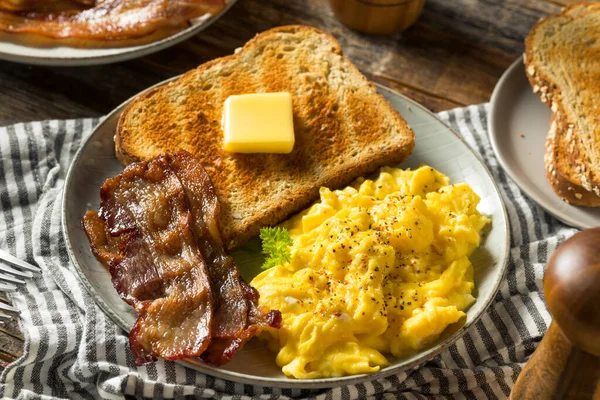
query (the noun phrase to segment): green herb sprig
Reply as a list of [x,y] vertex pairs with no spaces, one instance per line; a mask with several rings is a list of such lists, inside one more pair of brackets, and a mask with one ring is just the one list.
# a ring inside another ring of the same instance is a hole
[[277,227],[269,227],[265,228],[261,228],[259,237],[262,241],[262,253],[267,257],[261,268],[264,270],[290,262],[291,258],[291,253],[289,247],[294,243],[288,232],[285,228]]

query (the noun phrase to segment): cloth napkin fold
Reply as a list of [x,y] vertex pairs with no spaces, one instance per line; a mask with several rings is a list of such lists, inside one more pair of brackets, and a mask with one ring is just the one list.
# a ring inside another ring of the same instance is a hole
[[211,377],[163,360],[138,368],[134,367],[127,336],[97,306],[76,277],[73,266],[68,257],[61,229],[61,193],[69,163],[82,142],[100,120],[96,119],[34,122],[0,128],[0,247],[18,257],[41,267],[44,272],[10,297],[14,306],[21,310],[25,344],[23,356],[7,367],[0,377],[0,396],[19,399],[90,398],[124,399],[126,395],[155,398],[214,398],[233,397],[239,399],[303,398],[330,399],[395,398],[502,399],[507,397],[521,369],[546,331],[551,319],[542,298],[544,266],[557,245],[577,231],[557,221],[524,195],[499,166],[491,148],[486,131],[488,105],[479,105],[439,113],[440,118],[455,129],[485,161],[499,186],[508,212],[511,228],[511,250],[508,271],[494,302],[483,316],[456,344],[420,368],[368,383],[325,390],[288,390],[239,384]]

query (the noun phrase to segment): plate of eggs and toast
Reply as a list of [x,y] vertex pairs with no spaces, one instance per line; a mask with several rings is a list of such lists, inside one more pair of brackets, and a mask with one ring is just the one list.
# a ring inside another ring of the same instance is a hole
[[237,382],[291,388],[318,388],[345,385],[384,377],[419,365],[447,348],[478,320],[494,297],[506,269],[509,247],[508,219],[497,186],[479,157],[452,131],[422,106],[384,87],[370,83],[342,53],[339,44],[331,35],[310,27],[288,25],[259,34],[233,55],[211,61],[181,76],[155,86],[124,103],[99,124],[79,150],[68,173],[63,197],[63,227],[70,256],[83,283],[99,306],[128,334],[137,365],[165,357],[207,374]]

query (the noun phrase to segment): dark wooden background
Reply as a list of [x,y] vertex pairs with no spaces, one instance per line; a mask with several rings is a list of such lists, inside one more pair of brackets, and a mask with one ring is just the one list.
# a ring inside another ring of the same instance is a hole
[[[340,42],[344,52],[368,78],[392,88],[436,111],[488,101],[495,84],[505,69],[523,53],[524,39],[532,26],[543,16],[558,13],[562,6],[572,2],[566,0],[427,0],[423,15],[414,26],[404,33],[388,36],[373,36],[356,33],[342,25],[333,15],[326,0],[239,0],[225,16],[194,38],[161,52],[135,60],[105,66],[64,68],[31,66],[0,61],[0,126],[32,120],[88,117],[105,115],[122,102],[149,86],[190,69],[210,59],[230,54],[260,31],[284,24],[306,24],[330,31]],[[22,354],[22,338],[16,318],[0,327],[0,360],[10,362]]]
[[423,14],[417,24],[404,33],[390,36],[372,36],[356,33],[342,25],[333,15],[326,0],[239,0],[225,16],[196,37],[164,51],[135,60],[109,65],[92,67],[50,68],[0,62],[0,125],[33,120],[98,116],[106,114],[123,101],[149,86],[190,69],[207,60],[230,54],[260,31],[283,24],[307,24],[329,31],[341,42],[344,53],[372,80],[391,87],[436,111],[488,101],[496,81],[511,62],[522,54],[524,37],[540,17],[558,12],[565,0],[428,0]]

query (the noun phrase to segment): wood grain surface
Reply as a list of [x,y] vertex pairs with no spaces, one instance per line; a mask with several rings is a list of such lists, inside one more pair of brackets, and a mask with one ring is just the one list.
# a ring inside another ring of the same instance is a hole
[[435,111],[488,101],[495,84],[502,73],[523,51],[523,40],[530,29],[541,16],[558,12],[562,6],[555,0],[464,0],[458,1],[428,0],[421,18],[406,32],[385,37],[357,33],[342,25],[334,16],[326,0],[239,0],[225,16],[194,38],[161,52],[135,60],[105,66],[60,68],[30,66],[0,61],[0,125],[33,120],[104,115],[125,100],[149,86],[190,69],[205,61],[229,54],[259,32],[279,25],[300,23],[314,26],[329,31],[341,42],[344,52],[368,77],[403,93]]
[[[340,42],[344,52],[368,78],[398,91],[436,111],[472,104],[487,102],[496,83],[503,72],[524,50],[523,41],[532,26],[543,16],[559,12],[562,6],[572,2],[565,0],[427,0],[423,14],[416,24],[406,32],[387,36],[376,36],[357,33],[342,25],[333,15],[326,0],[239,0],[226,15],[197,36],[171,48],[139,59],[105,66],[68,68],[32,66],[0,61],[0,126],[24,121],[88,117],[105,115],[122,102],[151,85],[186,71],[210,59],[230,54],[260,31],[284,24],[306,24],[331,32]],[[19,331],[17,318],[0,327],[0,359],[9,362],[22,354],[22,336]]]
[[595,400],[600,399],[600,358],[587,353],[572,345],[555,322],[552,322],[542,341],[520,374],[511,394],[511,400],[539,400],[562,399]]

